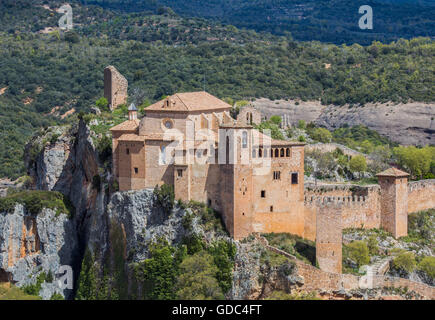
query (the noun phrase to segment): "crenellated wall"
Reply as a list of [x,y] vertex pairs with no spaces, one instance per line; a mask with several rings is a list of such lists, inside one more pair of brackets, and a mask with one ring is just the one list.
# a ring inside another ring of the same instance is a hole
[[[311,184],[306,184],[304,195],[304,237],[314,241],[316,237],[316,217],[320,207],[324,206],[324,202],[331,202],[342,203],[342,224],[343,228],[366,228],[368,229],[381,227],[381,207],[382,201],[386,202],[389,200],[382,198],[380,185],[357,186],[347,185],[323,185],[315,186]],[[410,213],[435,208],[435,179],[431,180],[424,180],[408,183],[408,199],[406,204],[406,197],[400,197],[396,200],[400,205],[403,200],[403,206],[407,206],[407,212]]]
[[380,224],[380,211],[379,186],[361,187],[354,188],[347,186],[328,186],[328,188],[320,187],[306,191],[304,200],[305,207],[304,211],[305,215],[305,220],[304,237],[310,240],[315,240],[316,232],[316,217],[320,207],[324,206],[325,201],[341,204],[342,218],[342,228],[377,228]]
[[428,209],[435,208],[435,178],[430,180],[424,180],[412,182],[408,183],[408,213],[410,213]]

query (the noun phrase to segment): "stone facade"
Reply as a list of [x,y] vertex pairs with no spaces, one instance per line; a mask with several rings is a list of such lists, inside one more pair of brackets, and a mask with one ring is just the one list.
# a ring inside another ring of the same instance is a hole
[[[235,239],[241,239],[252,233],[288,232],[312,240],[323,233],[317,226],[325,209],[332,214],[335,209],[324,203],[335,202],[340,203],[340,228],[384,228],[397,237],[405,236],[407,232],[407,213],[434,207],[433,197],[435,182],[407,183],[407,173],[392,168],[378,174],[379,184],[365,187],[334,185],[304,188],[304,143],[280,141],[269,138],[242,121],[248,113],[237,121],[229,116],[231,106],[205,92],[192,92],[175,94],[146,108],[146,116],[139,120],[135,110],[130,110],[129,120],[112,128],[113,142],[113,170],[121,191],[153,188],[157,185],[168,184],[174,187],[175,197],[184,201],[195,200],[206,204],[221,213],[227,229]],[[339,228],[334,224],[324,228]],[[335,265],[332,269],[339,270],[341,266]]]
[[127,103],[127,99],[128,95],[127,92],[128,86],[128,82],[125,77],[120,74],[116,68],[112,66],[107,66],[104,71],[104,96],[108,101],[110,110],[116,109],[119,105]]
[[253,232],[287,232],[304,236],[304,214],[303,205],[304,179],[303,168],[304,150],[304,143],[273,140],[246,124],[238,122],[229,115],[231,106],[205,92],[177,93],[146,108],[146,116],[139,121],[133,116],[123,123],[111,129],[113,136],[113,169],[121,191],[153,188],[157,185],[168,184],[174,186],[175,197],[184,201],[193,200],[203,202],[221,213],[226,226],[232,236],[236,239],[244,238]]
[[392,233],[395,238],[398,238],[407,235],[408,193],[408,184],[407,177],[410,175],[394,168],[392,168],[377,174],[381,190],[381,227]]
[[316,232],[316,259],[321,270],[336,273],[341,273],[342,269],[342,212],[341,214],[342,204],[339,202],[332,202],[327,199],[319,208],[316,218],[316,223],[317,227]]
[[261,123],[261,121],[262,117],[260,112],[252,106],[247,106],[243,108],[242,108],[237,116],[237,121],[244,124],[251,125],[255,124],[257,125]]

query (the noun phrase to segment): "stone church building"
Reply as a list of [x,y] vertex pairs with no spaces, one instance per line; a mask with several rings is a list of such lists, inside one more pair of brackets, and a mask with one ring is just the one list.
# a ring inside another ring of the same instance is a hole
[[174,94],[146,108],[143,119],[137,119],[137,111],[133,104],[129,109],[129,119],[111,129],[113,140],[113,172],[119,184],[120,191],[153,188],[157,185],[168,184],[174,187],[175,198],[185,201],[193,200],[205,203],[222,214],[227,229],[235,239],[241,239],[253,232],[287,232],[304,236],[304,143],[275,140],[253,128],[251,116],[245,116],[235,120],[229,115],[232,106],[206,92],[188,92]]

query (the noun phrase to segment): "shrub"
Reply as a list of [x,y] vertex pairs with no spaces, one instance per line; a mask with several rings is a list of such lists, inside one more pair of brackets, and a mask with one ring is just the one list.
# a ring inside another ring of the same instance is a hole
[[298,123],[297,127],[300,129],[306,129],[306,122],[303,120],[299,120]]
[[356,262],[358,266],[360,266],[368,264],[370,260],[369,251],[367,244],[363,241],[354,241],[344,247],[345,251],[344,257],[347,257],[351,259]]
[[153,192],[155,197],[156,204],[162,207],[168,215],[169,215],[172,209],[173,209],[175,198],[174,190],[172,186],[165,184],[164,183],[161,187],[157,186],[155,187]]
[[66,213],[70,219],[74,215],[75,210],[69,199],[60,192],[32,190],[33,191],[23,191],[12,194],[0,199],[0,212],[13,212],[14,208],[17,203],[23,204],[31,214],[36,215],[44,208],[55,210],[57,215],[61,213]]
[[274,115],[270,117],[270,121],[274,124],[279,126],[281,124],[282,120],[282,118],[281,117],[277,115]]
[[310,135],[312,139],[323,143],[327,143],[331,141],[332,137],[332,135],[330,131],[324,128],[315,128]]
[[96,104],[96,106],[102,110],[107,109],[108,105],[108,101],[105,97],[101,97],[101,98],[97,100],[95,104]]
[[213,258],[205,251],[200,251],[194,255],[186,258],[180,265],[180,274],[177,279],[177,298],[185,300],[200,300],[221,299],[225,298],[215,277],[219,270],[213,262]]
[[435,278],[435,257],[431,256],[427,256],[423,258],[418,265],[418,269],[419,269],[426,273],[429,277],[434,278]]
[[111,157],[112,153],[112,139],[108,136],[104,135],[100,140],[98,140],[96,148],[98,152],[100,160],[103,162],[104,162]]
[[352,172],[362,172],[366,170],[367,169],[367,165],[365,157],[361,155],[357,155],[357,156],[352,157],[350,161],[349,162],[349,167]]
[[414,253],[405,251],[400,253],[393,259],[392,264],[394,269],[408,273],[410,273],[415,270],[416,264]]
[[376,236],[370,236],[367,242],[367,244],[369,251],[370,255],[377,255],[379,253],[378,242],[376,238]]

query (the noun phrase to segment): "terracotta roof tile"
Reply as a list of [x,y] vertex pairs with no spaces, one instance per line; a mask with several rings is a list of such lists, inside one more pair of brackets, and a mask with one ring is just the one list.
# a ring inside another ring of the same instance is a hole
[[134,120],[128,120],[121,123],[111,128],[110,131],[134,131],[138,129],[140,122],[140,120],[136,119]]
[[380,176],[395,177],[405,177],[409,176],[409,174],[396,168],[392,167],[382,172],[377,174],[376,176]]
[[232,108],[231,105],[228,104],[214,96],[204,91],[199,92],[195,92],[177,93],[167,98],[157,102],[150,106],[145,109],[145,112],[150,111],[182,111],[186,112],[193,111],[220,110],[224,110]]
[[136,134],[122,134],[118,139],[118,141],[145,141],[145,137],[144,136],[140,136]]

